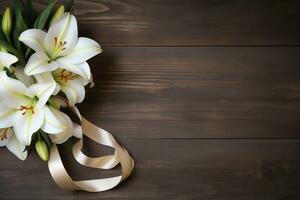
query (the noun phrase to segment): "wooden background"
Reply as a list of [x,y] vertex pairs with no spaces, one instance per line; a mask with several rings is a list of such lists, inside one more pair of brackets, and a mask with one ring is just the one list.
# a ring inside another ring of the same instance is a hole
[[[93,89],[88,89],[85,101],[79,106],[84,116],[96,124],[109,131],[128,149],[135,159],[136,167],[131,178],[111,191],[94,194],[82,192],[66,192],[56,186],[49,173],[46,164],[41,162],[34,153],[24,162],[19,161],[5,149],[0,150],[0,199],[117,199],[130,200],[134,199],[211,200],[291,200],[300,199],[300,48],[300,1],[295,0],[89,0],[75,0],[74,13],[78,17],[81,36],[91,37],[101,43],[104,49],[104,53],[91,61],[96,85]],[[65,159],[67,167],[77,179],[108,176],[119,172],[90,170],[77,165],[68,155]],[[93,155],[100,155],[109,151],[87,141],[86,151]],[[11,1],[0,0],[1,10]],[[45,5],[45,1],[36,1],[36,5],[41,8]]]

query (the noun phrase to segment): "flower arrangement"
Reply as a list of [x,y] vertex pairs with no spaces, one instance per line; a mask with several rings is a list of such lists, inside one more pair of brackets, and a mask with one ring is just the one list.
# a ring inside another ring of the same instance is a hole
[[[35,149],[42,161],[48,161],[49,171],[58,185],[66,189],[96,192],[110,189],[129,176],[133,168],[133,161],[128,152],[116,142],[112,135],[91,123],[81,116],[75,105],[85,100],[85,85],[93,86],[92,76],[88,60],[102,52],[101,46],[94,40],[84,37],[78,37],[77,19],[70,12],[72,1],[68,1],[60,5],[55,1],[50,1],[47,7],[41,12],[36,12],[30,0],[25,3],[19,0],[15,0],[13,9],[6,8],[1,19],[2,24],[0,31],[0,146],[5,147],[20,159],[25,160],[31,150]],[[100,179],[80,181],[74,181],[68,174],[63,165],[56,145],[64,143],[72,137],[77,137],[78,141],[73,145],[73,155],[78,162],[85,166],[102,169],[111,169],[120,163],[122,168],[122,175],[106,179]],[[88,157],[81,152],[83,135],[88,137],[100,144],[115,148],[115,154],[97,158]],[[63,112],[61,108],[68,108],[76,114],[81,121],[80,125],[75,123],[67,114]]]

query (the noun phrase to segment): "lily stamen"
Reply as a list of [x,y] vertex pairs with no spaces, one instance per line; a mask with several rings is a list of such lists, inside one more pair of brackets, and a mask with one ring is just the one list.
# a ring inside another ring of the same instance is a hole
[[55,46],[57,46],[57,42],[58,40],[56,36],[54,39]]
[[69,80],[74,80],[76,78],[76,74],[75,74],[70,71],[63,69],[59,69],[55,71],[54,70],[53,75],[54,79],[58,82],[62,84],[66,84]]
[[1,132],[0,133],[0,137],[1,141],[6,140],[8,135],[8,130],[6,127],[4,130],[3,128]]
[[34,114],[34,107],[32,106],[22,106],[18,109],[23,112],[22,115],[24,115],[28,112],[26,111],[31,111],[32,114]]
[[50,56],[50,61],[53,60],[54,60],[58,57],[61,52],[62,51],[66,49],[65,46],[67,43],[67,41],[58,41],[58,38],[56,37],[54,37],[54,42],[55,46],[54,49],[53,54],[54,55]]
[[69,72],[64,69],[61,71],[61,72],[59,77],[61,81],[64,81],[65,83],[69,80],[73,80],[73,73],[71,72]]

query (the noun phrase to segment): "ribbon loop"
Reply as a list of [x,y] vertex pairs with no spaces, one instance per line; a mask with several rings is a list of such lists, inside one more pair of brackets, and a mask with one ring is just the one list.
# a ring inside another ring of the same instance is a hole
[[82,131],[85,136],[102,145],[111,147],[115,149],[115,154],[94,158],[89,157],[85,155],[82,151],[83,145],[83,136],[79,141],[74,144],[73,149],[73,155],[77,162],[84,166],[92,168],[103,169],[111,169],[115,167],[120,163],[122,170],[122,175],[109,178],[88,180],[78,181],[74,181],[69,175],[64,166],[60,156],[56,145],[54,144],[51,149],[50,156],[48,163],[48,167],[51,174],[56,183],[62,188],[68,190],[82,190],[92,192],[96,192],[105,191],[113,188],[130,175],[134,167],[134,161],[125,148],[118,144],[112,135],[106,131],[98,127],[90,122],[80,115],[80,113],[76,107],[71,108],[77,115],[80,118]]

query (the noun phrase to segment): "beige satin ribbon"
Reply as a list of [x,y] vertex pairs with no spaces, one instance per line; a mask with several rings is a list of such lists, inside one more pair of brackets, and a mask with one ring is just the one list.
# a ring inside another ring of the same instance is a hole
[[93,124],[80,115],[79,110],[75,107],[71,109],[77,114],[81,121],[81,125],[83,134],[99,144],[111,147],[115,149],[114,155],[110,155],[101,157],[93,158],[87,156],[82,152],[83,142],[83,136],[79,141],[74,144],[73,149],[73,155],[77,162],[84,166],[92,168],[105,169],[112,169],[120,163],[122,171],[122,175],[109,178],[97,179],[90,180],[74,181],[69,175],[64,166],[62,161],[58,150],[56,145],[54,143],[50,152],[50,157],[48,163],[48,167],[51,174],[56,183],[62,188],[68,190],[82,190],[90,192],[98,192],[105,191],[111,189],[115,187],[122,181],[128,177],[131,173],[134,167],[134,162],[132,158],[126,149],[119,145],[111,134]]

